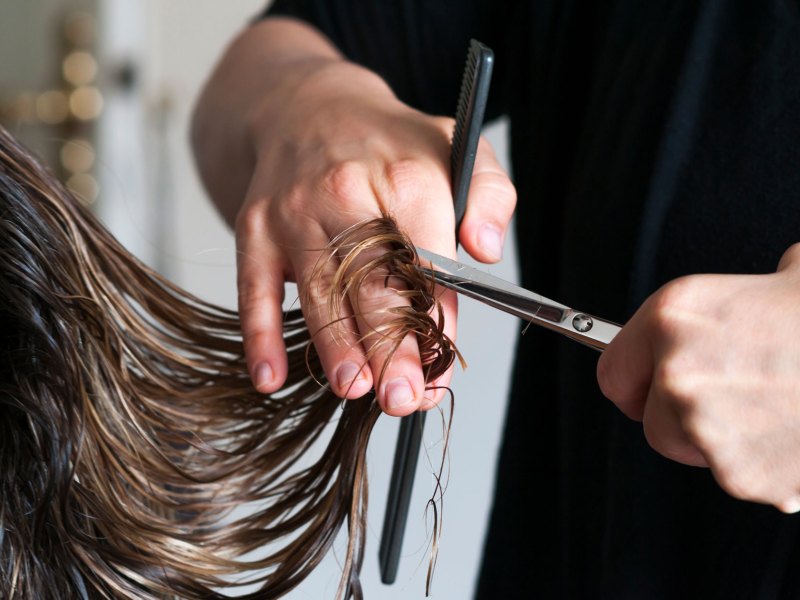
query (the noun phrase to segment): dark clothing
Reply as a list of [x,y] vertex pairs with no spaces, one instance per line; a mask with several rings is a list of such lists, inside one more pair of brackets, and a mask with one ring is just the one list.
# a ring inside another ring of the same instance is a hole
[[[523,286],[622,323],[662,283],[690,272],[757,273],[773,272],[783,251],[800,238],[800,3],[796,0],[613,0],[608,2],[463,0],[435,1],[277,0],[272,12],[297,15],[322,29],[349,57],[382,73],[403,100],[430,113],[453,114],[469,38],[477,38],[496,50],[496,66],[489,111],[510,118],[513,175],[519,194],[517,227]],[[478,594],[480,599],[555,598],[671,599],[800,598],[800,520],[771,508],[735,500],[721,490],[708,470],[685,467],[658,456],[645,442],[640,425],[624,418],[599,392],[595,378],[597,354],[549,332],[531,329],[521,338]]]

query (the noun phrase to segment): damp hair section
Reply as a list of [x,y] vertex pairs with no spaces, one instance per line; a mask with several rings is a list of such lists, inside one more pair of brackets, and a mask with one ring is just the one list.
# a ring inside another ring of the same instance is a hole
[[[275,394],[256,393],[248,376],[237,313],[205,302],[161,277],[126,251],[62,185],[4,130],[0,129],[0,512],[0,596],[10,599],[89,598],[279,598],[291,591],[320,563],[343,528],[348,537],[337,598],[363,598],[358,575],[364,558],[367,498],[366,450],[374,424],[381,413],[373,394],[344,402],[330,391],[300,311],[288,311],[282,327],[290,364],[286,386]],[[336,306],[367,278],[379,275],[394,283],[405,302],[381,328],[379,343],[393,349],[406,334],[418,336],[427,381],[436,381],[458,355],[443,330],[443,314],[431,281],[417,271],[413,246],[387,217],[360,224],[336,238],[328,252],[339,264],[330,293],[331,323],[336,323]],[[244,585],[258,589],[241,596]]]

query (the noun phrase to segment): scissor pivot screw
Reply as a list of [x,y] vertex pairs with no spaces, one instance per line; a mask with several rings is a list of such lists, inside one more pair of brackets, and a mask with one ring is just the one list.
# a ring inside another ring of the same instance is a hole
[[587,315],[583,314],[577,314],[573,319],[572,323],[575,330],[582,333],[588,332],[593,327],[593,321],[591,317]]

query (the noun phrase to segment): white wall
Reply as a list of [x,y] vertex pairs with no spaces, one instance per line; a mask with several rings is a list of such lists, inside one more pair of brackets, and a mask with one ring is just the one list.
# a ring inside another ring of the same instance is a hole
[[[192,103],[207,73],[233,33],[263,6],[260,0],[229,2],[208,0],[108,0],[103,3],[104,26],[111,35],[106,44],[108,62],[123,62],[128,55],[134,59],[141,77],[138,91],[110,98],[109,114],[116,119],[105,123],[104,143],[106,162],[103,215],[127,244],[182,285],[206,299],[235,307],[234,239],[207,201],[193,169],[188,147],[188,124]],[[516,320],[468,300],[462,302],[458,344],[470,365],[467,371],[456,375],[453,387],[456,403],[449,458],[449,479],[444,501],[444,531],[433,590],[435,598],[461,600],[471,597],[488,513],[514,339],[520,329]],[[431,459],[420,461],[398,582],[388,588],[379,583],[377,552],[398,420],[382,417],[370,445],[370,491],[369,536],[363,578],[367,598],[392,599],[423,598],[429,534],[422,514],[433,489],[432,473],[440,456],[440,429],[434,416],[428,419],[427,442]],[[289,598],[333,598],[341,569],[333,555]],[[514,276],[516,267],[512,256],[491,271],[508,279]],[[503,126],[490,133],[503,156]],[[507,256],[511,255],[511,239],[507,240]]]

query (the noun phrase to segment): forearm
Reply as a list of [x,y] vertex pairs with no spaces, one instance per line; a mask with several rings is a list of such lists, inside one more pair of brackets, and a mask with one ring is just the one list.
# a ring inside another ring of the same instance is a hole
[[[317,30],[298,21],[286,18],[272,18],[261,22],[242,32],[230,45],[214,70],[199,98],[192,118],[191,141],[196,161],[203,183],[215,204],[228,223],[232,225],[245,196],[255,164],[259,144],[268,136],[270,123],[279,123],[281,110],[296,97],[301,86],[307,86],[313,72],[328,68],[347,69],[347,75],[338,81],[343,85],[344,79],[356,89],[365,83],[359,79],[378,79],[359,67],[347,63],[335,47]],[[371,81],[367,84],[374,88],[382,84]],[[386,87],[385,93],[392,95]]]

